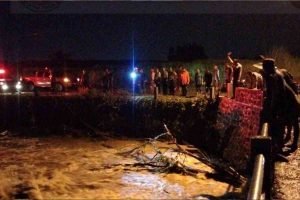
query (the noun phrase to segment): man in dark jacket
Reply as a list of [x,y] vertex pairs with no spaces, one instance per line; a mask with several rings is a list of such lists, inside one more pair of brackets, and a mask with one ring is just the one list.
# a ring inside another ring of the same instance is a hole
[[212,80],[213,76],[211,71],[207,68],[206,69],[204,76],[205,87],[205,91],[207,94],[210,90],[212,86]]
[[292,88],[286,83],[284,76],[280,71],[275,69],[275,60],[270,58],[264,58],[263,63],[263,70],[262,74],[264,78],[266,86],[266,91],[263,112],[263,120],[270,123],[270,131],[272,138],[273,145],[275,149],[275,152],[281,152],[284,145],[284,139],[283,141],[285,131],[284,129],[288,122],[293,124],[295,134],[293,143],[291,147],[291,151],[297,150],[298,146],[299,129],[298,120],[299,113],[298,109],[299,105],[297,100],[296,95]]

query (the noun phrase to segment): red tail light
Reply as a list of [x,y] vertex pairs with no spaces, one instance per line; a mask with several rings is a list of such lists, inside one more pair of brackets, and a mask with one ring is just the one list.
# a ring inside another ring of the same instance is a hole
[[4,69],[0,69],[0,74],[4,74],[5,72],[5,70]]

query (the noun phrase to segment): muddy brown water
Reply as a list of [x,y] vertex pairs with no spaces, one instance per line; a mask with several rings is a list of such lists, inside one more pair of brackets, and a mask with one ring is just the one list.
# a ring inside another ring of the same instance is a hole
[[[24,138],[6,135],[0,137],[0,199],[30,198],[31,199],[190,199],[210,199],[214,197],[220,197],[232,192],[241,192],[241,188],[234,186],[230,183],[206,177],[206,174],[210,174],[215,173],[213,169],[206,165],[191,157],[183,156],[179,158],[186,165],[200,171],[196,176],[186,175],[179,173],[158,172],[154,167],[150,170],[146,167],[133,165],[141,161],[127,152],[145,142],[142,140],[130,139],[126,138],[120,139],[111,138],[103,140],[93,140],[86,138],[56,137],[30,138]],[[173,147],[165,142],[157,142],[156,146],[165,150]],[[154,156],[153,148],[146,147],[143,153]],[[175,152],[170,151],[165,153],[171,157],[178,156]]]

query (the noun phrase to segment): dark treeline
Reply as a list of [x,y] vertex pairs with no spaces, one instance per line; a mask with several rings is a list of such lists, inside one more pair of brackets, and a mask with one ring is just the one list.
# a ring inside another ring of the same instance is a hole
[[[81,60],[72,59],[61,62],[59,62],[51,60],[24,60],[19,62],[7,64],[7,66],[13,67],[26,68],[41,68],[45,67],[56,68],[91,68],[96,66],[101,67],[101,66],[106,67],[114,68],[123,67],[132,67],[132,60]],[[166,61],[154,60],[146,61],[140,60],[136,60],[135,62],[135,66],[144,65],[148,66],[149,65],[160,65],[164,63],[166,63]]]
[[193,43],[194,44],[190,44],[180,45],[176,46],[176,48],[172,47],[169,48],[168,60],[171,61],[190,61],[198,59],[206,59],[208,58],[202,45]]

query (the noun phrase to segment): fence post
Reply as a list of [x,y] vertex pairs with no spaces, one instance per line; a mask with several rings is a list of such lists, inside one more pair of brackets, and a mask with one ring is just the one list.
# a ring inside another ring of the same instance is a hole
[[259,154],[255,156],[255,162],[253,170],[252,175],[251,183],[247,198],[247,200],[256,200],[265,199],[263,198],[262,197],[263,183],[264,171],[265,163],[265,159],[263,155],[261,154]]
[[260,135],[252,137],[251,140],[251,158],[250,162],[252,165],[250,169],[253,169],[253,165],[255,157],[259,154],[263,154],[264,158],[265,158],[264,181],[263,187],[265,192],[266,198],[266,199],[270,199],[271,194],[272,180],[272,159],[271,154],[272,144],[272,140],[268,133],[268,124],[264,123],[260,132]]

